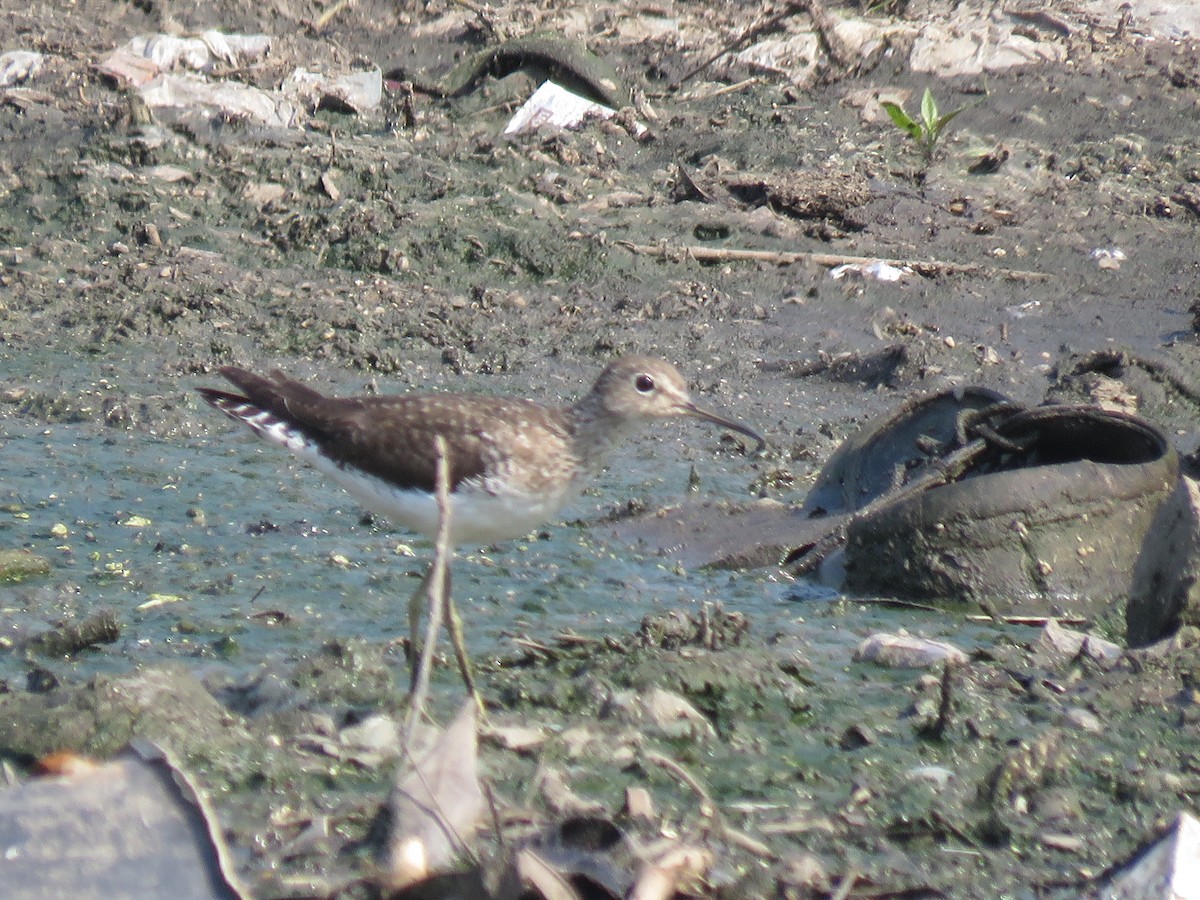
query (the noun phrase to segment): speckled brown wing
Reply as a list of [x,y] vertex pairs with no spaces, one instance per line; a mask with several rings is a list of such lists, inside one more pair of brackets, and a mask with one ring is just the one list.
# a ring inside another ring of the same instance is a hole
[[434,491],[436,466],[436,436],[442,435],[447,443],[450,460],[451,489],[457,489],[463,481],[491,477],[511,478],[511,463],[530,439],[529,426],[536,431],[544,426],[547,411],[530,402],[445,394],[329,401],[314,410],[308,420],[322,433],[322,450],[339,464],[354,466],[399,486]]
[[[514,472],[523,473],[526,481],[537,482],[540,473],[525,464],[549,450],[564,450],[569,440],[559,412],[529,401],[470,395],[436,394],[384,397],[330,398],[277,372],[269,378],[228,366],[220,371],[244,392],[251,402],[290,423],[319,445],[322,452],[337,463],[358,468],[402,488],[434,491],[436,474],[436,435],[444,436],[449,446],[452,490],[465,481],[487,476],[511,478]],[[536,484],[513,484],[517,488],[537,488]]]

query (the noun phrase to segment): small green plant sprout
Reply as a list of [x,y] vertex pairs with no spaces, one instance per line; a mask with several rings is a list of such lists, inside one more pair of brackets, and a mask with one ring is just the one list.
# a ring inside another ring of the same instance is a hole
[[921,102],[920,119],[913,118],[897,103],[890,101],[881,101],[882,106],[894,124],[908,135],[916,143],[924,158],[927,165],[932,162],[938,144],[948,124],[967,108],[961,107],[939,116],[938,106],[930,89],[926,87]]

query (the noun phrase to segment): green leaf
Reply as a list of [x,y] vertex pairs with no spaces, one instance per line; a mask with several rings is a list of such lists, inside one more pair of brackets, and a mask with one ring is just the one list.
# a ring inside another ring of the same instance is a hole
[[938,119],[938,108],[933,95],[929,87],[926,87],[921,102],[921,113],[926,129],[931,132],[935,132]]
[[891,101],[881,101],[881,105],[887,113],[894,124],[905,132],[914,140],[919,140],[922,132],[921,125],[917,122],[899,105]]
[[939,132],[952,120],[958,115],[964,111],[968,107],[961,107],[944,115],[938,119],[934,126],[935,129]]

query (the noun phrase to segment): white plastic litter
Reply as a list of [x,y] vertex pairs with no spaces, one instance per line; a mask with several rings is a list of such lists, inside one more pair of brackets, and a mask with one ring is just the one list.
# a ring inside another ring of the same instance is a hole
[[382,100],[382,71],[377,68],[336,76],[297,67],[283,83],[281,90],[287,96],[313,109],[330,104],[340,105],[358,113],[378,108]]
[[866,264],[854,263],[835,266],[829,272],[830,277],[836,280],[842,279],[848,275],[857,275],[863,277],[869,277],[882,282],[899,282],[908,274],[913,274],[911,269],[897,267],[882,261]]
[[295,127],[302,112],[292,101],[280,94],[266,92],[252,86],[233,81],[211,82],[197,76],[163,74],[139,89],[141,96],[149,108],[203,109],[219,115],[240,117],[268,127],[286,128]]
[[[545,81],[517,111],[504,129],[504,134],[515,134],[535,131],[544,127],[567,129],[578,127],[589,118],[609,119],[616,114],[615,110],[574,93],[552,81]],[[639,123],[634,127],[635,135],[640,136],[646,132],[647,128]]]
[[198,71],[210,71],[219,61],[229,65],[239,65],[260,60],[268,54],[272,43],[271,36],[263,34],[251,35],[226,34],[210,29],[196,36],[182,38],[164,34],[141,35],[131,39],[121,50],[150,60],[163,70],[182,68]]
[[0,54],[0,87],[21,83],[35,77],[40,73],[44,60],[44,55],[33,51],[18,50]]

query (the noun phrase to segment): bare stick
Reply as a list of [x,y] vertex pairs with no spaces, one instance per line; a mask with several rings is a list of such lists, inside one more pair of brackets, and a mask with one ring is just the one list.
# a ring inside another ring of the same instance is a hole
[[675,91],[684,83],[706,69],[723,56],[737,50],[755,38],[778,29],[786,19],[799,12],[806,10],[809,5],[807,0],[800,0],[787,4],[783,10],[747,28],[738,37],[724,45],[716,52],[675,81],[669,88]]
[[701,816],[712,819],[722,825],[719,809],[705,786],[681,765],[674,760],[656,751],[648,750],[643,753],[643,760],[665,769],[677,779],[696,794],[700,801]]
[[449,500],[449,469],[446,443],[443,436],[439,435],[434,438],[437,457],[436,474],[436,499],[439,512],[439,522],[435,542],[435,555],[426,581],[428,605],[428,621],[411,692],[411,700],[406,730],[410,739],[414,728],[424,711],[425,700],[428,690],[434,650],[442,623],[446,594],[447,571],[452,550],[449,541],[451,510]]
[[319,31],[323,29],[342,9],[352,4],[353,0],[339,0],[331,6],[318,18],[314,24],[314,30]]
[[900,268],[909,268],[924,276],[947,274],[977,275],[988,277],[1000,277],[1027,282],[1052,280],[1052,275],[1035,271],[1015,270],[978,264],[963,264],[935,260],[891,259],[812,252],[784,252],[696,246],[670,247],[666,245],[644,245],[622,240],[614,243],[636,253],[668,259],[692,259],[703,262],[748,261],[787,265],[804,262],[825,266],[852,264],[866,265],[880,263]]
[[743,832],[733,828],[727,823],[718,806],[704,785],[680,764],[672,759],[656,751],[650,750],[643,753],[642,760],[662,767],[695,793],[700,801],[700,812],[703,817],[711,821],[718,833],[731,843],[748,850],[760,858],[778,858],[763,842]]

